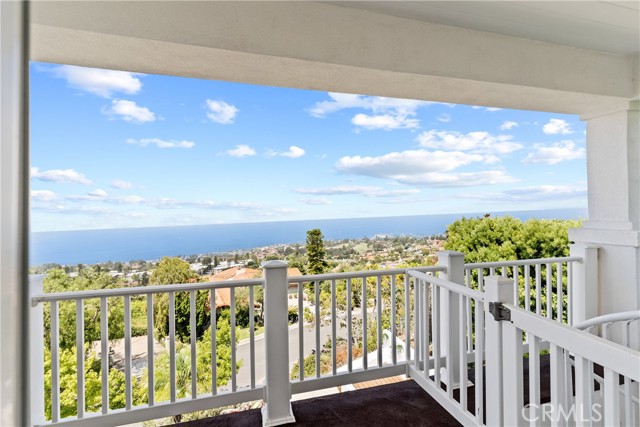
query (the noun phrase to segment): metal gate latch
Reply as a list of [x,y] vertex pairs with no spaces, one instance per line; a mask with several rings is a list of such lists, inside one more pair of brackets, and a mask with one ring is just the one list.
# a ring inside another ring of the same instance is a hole
[[500,321],[504,320],[511,321],[510,310],[504,306],[500,303],[494,302],[489,302],[489,311],[493,316],[496,321]]

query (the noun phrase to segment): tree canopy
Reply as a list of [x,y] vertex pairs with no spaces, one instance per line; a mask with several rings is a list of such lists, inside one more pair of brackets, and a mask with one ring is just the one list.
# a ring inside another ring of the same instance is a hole
[[556,257],[568,256],[569,249],[568,228],[580,228],[581,222],[576,220],[558,220],[530,219],[524,222],[511,216],[495,217],[486,216],[477,218],[464,218],[457,220],[448,226],[445,249],[459,251],[465,253],[465,262],[488,262],[492,261]]

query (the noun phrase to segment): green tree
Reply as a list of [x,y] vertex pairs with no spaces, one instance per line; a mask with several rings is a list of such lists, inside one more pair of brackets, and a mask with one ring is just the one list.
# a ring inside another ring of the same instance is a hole
[[[155,285],[166,285],[188,283],[197,281],[199,276],[191,270],[189,264],[180,258],[172,257],[164,257],[158,264],[151,275],[150,284]],[[176,335],[181,341],[186,342],[190,340],[190,292],[176,292],[175,297],[175,327]],[[169,334],[169,301],[168,294],[162,293],[154,295],[154,323],[158,339],[163,338]],[[201,337],[209,324],[209,291],[196,291],[196,336]]]
[[307,267],[306,269],[309,274],[323,274],[328,266],[326,259],[326,253],[323,239],[324,237],[320,229],[313,229],[308,231],[307,232],[306,246],[307,258]]
[[[78,276],[74,278],[70,277],[61,269],[50,270],[44,280],[44,291],[48,293],[118,288],[122,286],[122,282],[106,273],[99,273],[91,268],[83,268]],[[76,306],[74,301],[63,301],[58,304],[58,319],[60,342],[60,348],[69,348],[75,346],[76,340]],[[84,336],[85,342],[92,342],[100,339],[100,321],[101,315],[100,298],[84,299]],[[107,302],[108,312],[108,319],[109,339],[116,339],[124,337],[124,311],[122,298],[109,298]],[[44,316],[45,338],[48,342],[50,336],[51,316],[50,304],[44,304]]]

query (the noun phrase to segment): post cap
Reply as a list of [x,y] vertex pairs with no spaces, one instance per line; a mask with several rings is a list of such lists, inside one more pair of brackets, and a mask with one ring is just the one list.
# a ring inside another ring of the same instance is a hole
[[279,260],[270,260],[272,261],[267,261],[262,263],[261,265],[263,269],[280,268],[287,268],[288,266],[288,262]]

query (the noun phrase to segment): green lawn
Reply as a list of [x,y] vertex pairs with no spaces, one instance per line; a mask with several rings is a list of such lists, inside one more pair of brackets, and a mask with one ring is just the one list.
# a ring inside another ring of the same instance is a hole
[[[250,330],[247,326],[247,328],[237,328],[237,330],[236,335],[239,341],[241,341],[250,337]],[[254,335],[256,336],[260,335],[264,333],[264,326],[256,326]]]

